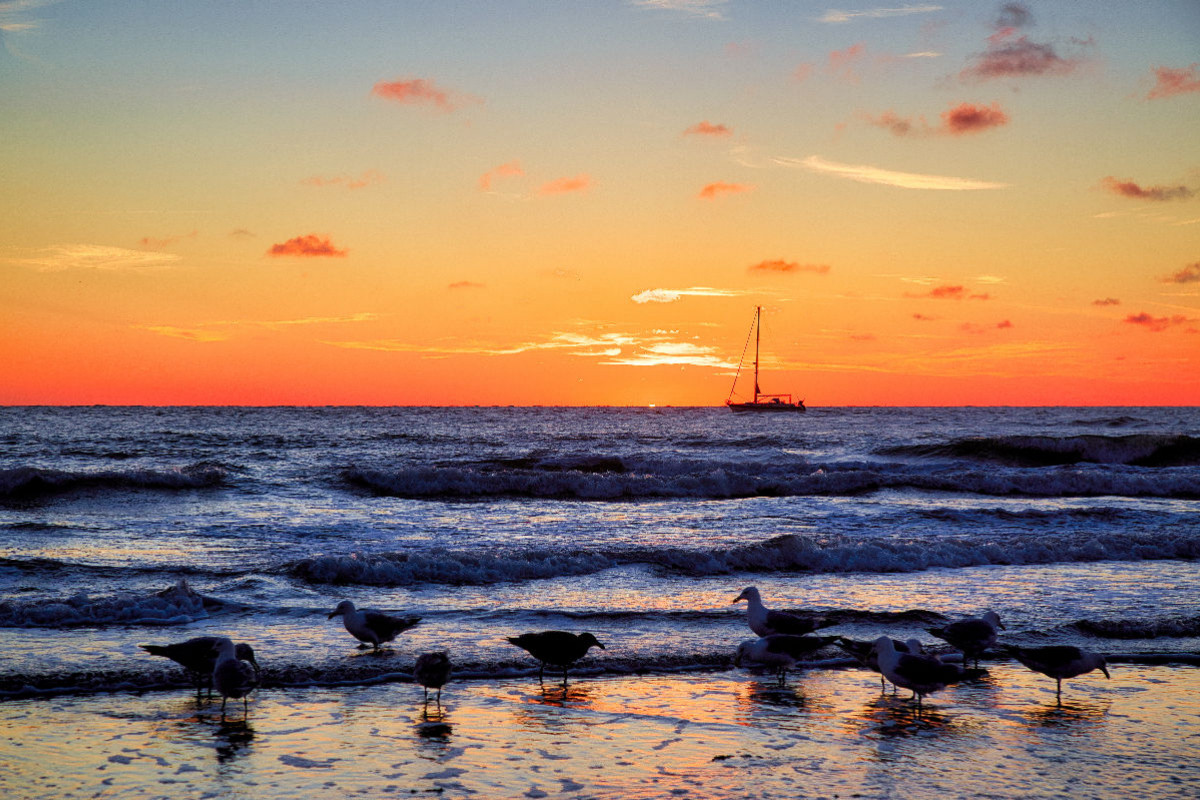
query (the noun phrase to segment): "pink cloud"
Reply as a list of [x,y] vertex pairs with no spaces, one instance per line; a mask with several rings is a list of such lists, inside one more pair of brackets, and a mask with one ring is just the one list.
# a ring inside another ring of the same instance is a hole
[[486,191],[490,189],[492,181],[496,178],[505,177],[519,177],[525,175],[518,161],[515,160],[496,167],[484,174],[479,181],[480,189]]
[[1173,274],[1162,279],[1165,283],[1181,283],[1179,284],[1200,282],[1200,261],[1198,261],[1186,266],[1181,270]]
[[885,129],[897,136],[907,136],[916,130],[926,133],[928,132],[928,126],[923,119],[916,123],[912,117],[902,117],[892,110],[888,110],[876,117],[867,116],[867,123]]
[[165,248],[184,239],[196,238],[199,232],[194,230],[188,234],[170,235],[161,238],[149,237],[144,237],[138,241],[140,246],[155,249]]
[[713,199],[721,195],[743,193],[752,191],[755,187],[753,185],[716,182],[704,186],[699,192],[698,197],[704,199]]
[[912,318],[918,321],[928,322],[929,321],[935,321],[936,318],[919,313],[912,314]]
[[957,106],[942,113],[943,129],[948,133],[955,135],[974,133],[991,128],[1008,124],[1009,118],[996,102],[989,107],[979,106],[964,102]]
[[432,81],[418,78],[414,79],[377,82],[372,89],[371,94],[404,104],[421,105],[432,105],[445,112],[454,111],[461,105],[461,101],[447,91],[436,87]]
[[543,196],[586,191],[592,184],[590,176],[583,174],[570,178],[564,177],[546,183],[539,188],[538,194]]
[[321,176],[315,176],[302,180],[303,184],[317,187],[342,186],[350,190],[356,190],[380,182],[383,178],[382,174],[375,170],[368,170],[358,177],[346,176],[325,177]]
[[1114,194],[1130,198],[1157,201],[1165,201],[1175,199],[1186,199],[1194,195],[1195,191],[1183,185],[1173,186],[1159,186],[1143,187],[1133,181],[1117,179],[1113,176],[1105,176],[1101,182],[1102,188]]
[[828,57],[828,70],[834,76],[856,84],[860,78],[856,70],[857,66],[862,63],[866,52],[866,44],[860,42],[840,51],[831,51]]
[[703,121],[688,128],[684,131],[684,135],[696,135],[718,137],[726,137],[732,135],[732,130],[723,124],[712,124],[707,121]]
[[1128,315],[1124,321],[1129,324],[1141,326],[1152,332],[1161,332],[1175,325],[1185,324],[1191,320],[1181,315],[1175,315],[1171,317],[1154,317],[1145,311],[1140,313]]
[[944,285],[932,288],[928,293],[918,295],[914,294],[906,294],[907,297],[915,298],[961,300],[965,299],[970,300],[987,300],[991,297],[987,294],[969,294],[963,285]]
[[1189,93],[1200,92],[1200,64],[1193,63],[1186,68],[1177,69],[1165,67],[1154,68],[1155,78],[1155,85],[1147,95],[1147,99],[1159,99]]
[[1116,298],[1109,297],[1107,298],[1099,299],[1092,301],[1092,305],[1097,306],[1107,306],[1120,305],[1121,301]]
[[748,267],[749,272],[777,272],[781,273],[810,272],[821,274],[827,274],[830,270],[830,266],[822,264],[801,264],[797,262],[788,262],[781,259],[763,261]]
[[808,79],[813,73],[815,66],[812,62],[803,62],[794,69],[792,75],[793,79],[798,82],[802,82]]
[[453,283],[449,284],[448,288],[452,290],[465,289],[485,288],[485,285],[480,283],[469,281],[458,281]]
[[980,55],[959,74],[963,79],[988,80],[997,78],[1071,74],[1082,62],[1076,58],[1064,58],[1056,52],[1054,45],[1033,42],[1025,36],[1014,37],[1015,28],[1003,28],[989,38],[985,51]]
[[314,234],[310,234],[292,238],[283,243],[273,245],[266,253],[272,256],[329,257],[345,257],[349,250],[336,248],[327,237],[320,237]]

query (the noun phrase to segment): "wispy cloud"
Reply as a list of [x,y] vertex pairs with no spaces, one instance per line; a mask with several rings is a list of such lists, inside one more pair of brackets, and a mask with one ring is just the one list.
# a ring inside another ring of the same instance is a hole
[[1154,68],[1155,83],[1146,96],[1147,99],[1160,99],[1190,93],[1200,92],[1200,64],[1193,63],[1185,68],[1178,68],[1158,67]]
[[32,30],[39,27],[41,21],[25,16],[30,12],[43,7],[57,4],[60,0],[9,0],[0,3],[0,32],[15,33]]
[[1106,176],[1101,181],[1101,187],[1111,193],[1130,198],[1157,201],[1164,201],[1191,198],[1196,191],[1184,185],[1168,186],[1152,186],[1144,187],[1131,180],[1119,179],[1113,176]]
[[815,155],[802,159],[775,157],[775,162],[785,166],[802,168],[855,181],[911,189],[958,191],[993,189],[1003,188],[1008,184],[955,177],[898,172],[868,165],[852,165],[829,161]]
[[1175,283],[1179,284],[1194,283],[1200,282],[1200,261],[1188,265],[1176,272],[1161,279],[1166,283]]
[[858,83],[860,79],[858,68],[866,56],[866,44],[860,42],[841,50],[829,52],[827,70],[833,77],[852,83]]
[[688,128],[683,132],[685,136],[690,135],[694,135],[708,137],[727,137],[732,135],[732,130],[724,124],[714,124],[705,120]]
[[1092,301],[1092,306],[1111,306],[1120,305],[1121,301],[1116,298],[1108,297]]
[[730,297],[742,295],[748,293],[743,291],[718,289],[709,287],[693,287],[684,289],[666,289],[660,288],[647,290],[631,296],[632,301],[639,304],[652,303],[670,303],[675,302],[686,296],[713,297]]
[[357,190],[383,181],[383,175],[377,170],[367,170],[357,177],[351,176],[336,176],[332,177],[316,176],[304,179],[302,184],[317,187],[343,187],[350,190]]
[[1125,323],[1141,327],[1151,332],[1161,332],[1173,327],[1196,321],[1182,315],[1174,315],[1170,317],[1155,317],[1145,311],[1140,313],[1128,315],[1125,319]]
[[997,103],[987,106],[963,102],[942,113],[940,126],[932,126],[922,117],[902,117],[890,109],[875,117],[867,115],[866,120],[872,125],[886,129],[896,136],[958,136],[977,133],[988,129],[1006,125],[1009,121],[1009,117]]
[[451,290],[474,289],[485,288],[485,285],[481,283],[464,280],[462,281],[457,281],[449,284],[447,288]]
[[1002,6],[984,51],[976,56],[960,74],[961,79],[983,81],[999,78],[1053,75],[1065,75],[1075,71],[1084,61],[1079,56],[1065,57],[1059,54],[1054,44],[1034,42],[1020,31],[1033,26],[1033,15],[1023,3],[1007,3]]
[[156,325],[150,324],[134,326],[138,329],[173,338],[180,338],[200,342],[211,342],[224,341],[234,338],[238,329],[250,328],[277,331],[300,326],[315,326],[349,324],[371,321],[378,318],[378,314],[367,312],[341,316],[318,316],[279,320],[251,320],[215,321],[200,323],[192,327],[181,327],[170,325]]
[[574,177],[566,177],[555,179],[544,184],[538,189],[538,194],[545,196],[585,191],[591,187],[592,181],[589,175],[581,174]]
[[349,250],[339,248],[332,244],[328,236],[322,237],[315,234],[293,237],[285,242],[272,245],[266,253],[272,257],[285,256],[308,257],[345,257]]
[[723,195],[744,193],[752,191],[755,187],[749,184],[744,184],[720,182],[715,182],[704,186],[696,196],[702,199],[714,199],[719,196]]
[[831,9],[819,18],[820,22],[837,24],[850,22],[859,19],[877,19],[931,13],[943,10],[941,5],[912,5],[894,8],[877,8],[861,10],[843,10]]
[[632,5],[643,8],[682,12],[690,15],[717,20],[724,19],[723,7],[727,4],[727,0],[630,0]]
[[437,87],[433,81],[420,78],[411,78],[377,82],[373,87],[371,94],[385,99],[403,104],[432,106],[444,112],[452,112],[466,104],[483,102],[478,98]]
[[139,240],[139,244],[143,247],[148,247],[156,249],[168,247],[185,239],[195,239],[198,235],[198,231],[194,230],[186,234],[169,235],[159,238],[147,236]]
[[520,165],[519,161],[515,160],[498,166],[490,170],[482,175],[479,180],[479,186],[482,191],[490,191],[493,181],[498,178],[509,177],[522,177],[524,173]]
[[798,262],[790,262],[780,259],[774,260],[767,260],[751,265],[746,269],[750,272],[779,273],[790,273],[805,272],[821,274],[827,274],[831,268],[828,264],[802,264]]
[[921,294],[906,294],[906,297],[946,300],[987,300],[991,297],[987,294],[969,293],[963,285],[942,285],[932,288],[929,292]]
[[134,250],[95,244],[61,244],[38,249],[26,257],[4,258],[8,263],[44,271],[85,270],[114,271],[141,271],[165,268],[176,264],[182,259],[178,254]]

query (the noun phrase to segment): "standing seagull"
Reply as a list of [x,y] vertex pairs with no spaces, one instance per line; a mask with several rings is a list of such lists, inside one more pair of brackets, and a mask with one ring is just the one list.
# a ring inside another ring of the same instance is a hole
[[964,665],[968,659],[973,659],[977,669],[979,657],[997,641],[997,628],[1004,628],[996,612],[989,610],[980,617],[957,621],[940,628],[927,628],[929,633],[945,641],[963,653]]
[[515,637],[507,637],[508,642],[527,651],[541,663],[539,671],[539,681],[543,680],[545,665],[549,665],[563,668],[563,681],[566,685],[568,669],[572,664],[585,656],[590,648],[594,646],[607,649],[589,632],[578,634],[562,631],[544,631],[535,633],[528,633]]
[[449,680],[451,669],[451,664],[447,654],[443,652],[429,652],[421,655],[417,658],[414,669],[414,679],[425,688],[425,703],[428,704],[428,692],[431,687],[437,690],[437,704],[440,708],[440,701],[441,689]]
[[1111,679],[1104,656],[1072,646],[1059,645],[1025,648],[1010,645],[1001,647],[1029,669],[1055,679],[1057,684],[1056,695],[1058,704],[1061,705],[1061,684],[1063,679],[1076,677],[1098,669],[1104,674],[1106,678]]
[[[171,659],[185,669],[196,686],[198,695],[207,686],[211,696],[213,671],[217,660],[216,648],[220,642],[225,641],[225,637],[209,636],[201,636],[181,642],[164,645],[140,645],[142,649],[151,654]],[[235,657],[251,664],[257,674],[259,669],[254,652],[250,645],[245,643],[238,643],[235,647]]]
[[891,638],[881,635],[874,644],[880,671],[893,684],[912,690],[921,708],[923,696],[939,690],[950,684],[973,676],[979,670],[968,670],[955,664],[947,664],[932,656],[901,653],[897,651]]
[[381,643],[393,641],[398,634],[409,629],[419,623],[421,617],[395,617],[370,609],[356,610],[354,603],[349,600],[342,600],[335,610],[328,615],[329,620],[339,615],[343,617],[344,625],[347,631],[362,642],[361,649],[368,645],[378,650]]
[[739,645],[734,663],[740,667],[744,660],[775,669],[780,686],[786,684],[786,672],[802,658],[808,656],[835,641],[837,637],[800,636],[784,634],[776,634],[744,641]]
[[[839,636],[836,640],[836,644],[861,664],[881,675],[881,691],[886,691],[886,680],[880,669],[874,642],[855,640]],[[906,643],[892,638],[893,647],[896,651],[903,654],[922,655],[922,647],[919,641],[915,639],[909,639]],[[893,683],[893,694],[896,687]]]
[[217,657],[212,675],[213,683],[218,692],[222,697],[222,719],[225,719],[226,702],[228,698],[243,698],[244,716],[248,713],[247,696],[258,684],[257,673],[251,666],[237,657],[234,643],[229,638],[220,638],[216,646]]
[[743,590],[731,603],[735,603],[746,599],[748,606],[748,624],[752,631],[759,636],[768,636],[776,634],[800,635],[812,632],[818,627],[819,619],[802,617],[784,612],[769,610],[764,606],[758,588],[751,586]]

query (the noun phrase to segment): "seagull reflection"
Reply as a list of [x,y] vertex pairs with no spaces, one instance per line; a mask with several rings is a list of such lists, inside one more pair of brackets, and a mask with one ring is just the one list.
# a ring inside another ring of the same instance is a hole
[[1110,703],[1104,702],[1090,701],[1086,702],[1068,702],[1042,706],[1022,713],[1022,720],[1032,727],[1072,729],[1098,725],[1104,722],[1110,708]]
[[882,697],[864,706],[864,710],[856,716],[870,725],[876,735],[887,737],[897,737],[915,735],[927,735],[931,733],[953,734],[958,732],[959,726],[955,724],[953,718],[948,716],[932,705],[914,706],[909,702],[890,697]]
[[452,732],[452,725],[446,721],[446,714],[440,710],[432,713],[427,712],[422,714],[422,721],[415,726],[415,731],[420,738],[441,743],[448,742]]
[[803,709],[807,706],[808,701],[799,688],[779,684],[775,682],[757,682],[749,683],[745,698],[745,704],[750,708],[759,707]]
[[244,720],[222,720],[218,725],[214,733],[216,758],[219,764],[228,764],[240,757],[246,755],[255,736],[255,732],[249,721]]

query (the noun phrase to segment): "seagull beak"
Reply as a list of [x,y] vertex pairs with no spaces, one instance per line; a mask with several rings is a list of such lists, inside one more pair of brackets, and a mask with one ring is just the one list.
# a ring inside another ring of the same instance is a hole
[[341,612],[337,611],[333,611],[335,612],[331,612],[328,616],[327,619],[331,619],[335,617],[340,615]]

